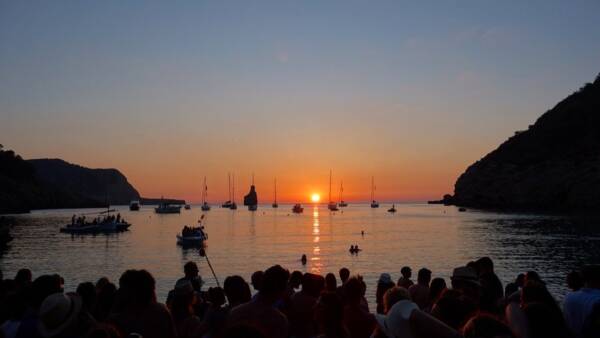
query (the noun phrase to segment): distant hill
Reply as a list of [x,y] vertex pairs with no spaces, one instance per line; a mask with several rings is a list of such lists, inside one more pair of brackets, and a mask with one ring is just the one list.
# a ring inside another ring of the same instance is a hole
[[443,200],[456,205],[481,208],[537,210],[554,211],[600,210],[600,74],[593,83],[588,83],[578,91],[572,94],[544,114],[526,130],[518,132],[489,154],[469,167],[456,181],[454,195]]
[[28,212],[33,209],[60,208],[105,207],[108,201],[112,204],[128,204],[130,200],[141,198],[137,191],[117,169],[91,169],[72,164],[58,159],[48,159],[24,160],[12,150],[4,150],[0,145],[0,214]]

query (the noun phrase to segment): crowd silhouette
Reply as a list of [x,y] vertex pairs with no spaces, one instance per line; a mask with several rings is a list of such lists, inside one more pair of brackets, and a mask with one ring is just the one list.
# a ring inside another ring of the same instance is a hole
[[[534,271],[525,272],[503,287],[490,258],[485,257],[454,269],[449,281],[439,277],[432,278],[433,272],[426,268],[419,268],[416,283],[412,279],[411,267],[400,268],[401,277],[395,283],[389,273],[381,273],[375,290],[369,291],[361,275],[352,275],[347,268],[340,269],[337,276],[329,272],[325,276],[297,271],[290,272],[278,264],[252,274],[251,283],[254,293],[244,278],[238,275],[226,277],[222,287],[203,288],[204,282],[194,261],[185,264],[182,278],[176,280],[163,305],[157,300],[153,275],[145,270],[126,270],[116,284],[103,277],[95,283],[87,282],[80,283],[75,292],[65,292],[63,278],[58,275],[41,275],[34,279],[31,270],[22,269],[11,279],[0,279],[0,337],[12,338],[19,337],[84,337],[89,338],[112,337],[165,338],[180,337],[235,338],[239,337],[296,338],[415,338],[488,337],[543,338],[564,337],[585,338],[600,337],[600,266],[587,266],[564,277],[570,290],[561,307],[548,290],[542,278]],[[367,293],[375,291],[376,308],[371,311],[365,297]]]

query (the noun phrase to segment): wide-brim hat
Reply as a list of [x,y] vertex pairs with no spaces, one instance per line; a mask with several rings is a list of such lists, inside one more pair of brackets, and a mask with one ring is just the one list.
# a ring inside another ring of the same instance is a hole
[[480,286],[480,284],[478,276],[475,270],[469,267],[465,266],[463,267],[458,267],[453,270],[453,273],[451,277],[451,280],[456,281],[462,281],[470,283],[475,285]]
[[80,297],[74,293],[69,293],[65,294],[61,293],[55,293],[48,296],[42,303],[40,307],[38,329],[40,334],[44,337],[51,337],[61,333],[71,326],[78,316],[82,307],[82,302]]
[[416,304],[409,300],[402,300],[395,303],[386,315],[376,314],[375,316],[379,326],[388,338],[410,338],[414,337],[410,325],[410,317],[413,311],[420,309]]

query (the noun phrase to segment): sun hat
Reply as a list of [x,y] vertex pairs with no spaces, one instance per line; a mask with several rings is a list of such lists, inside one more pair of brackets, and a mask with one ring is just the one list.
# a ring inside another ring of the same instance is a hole
[[194,292],[194,289],[191,282],[189,280],[182,278],[177,281],[174,288],[174,293],[177,295],[186,295],[190,294]]
[[61,333],[70,327],[76,319],[80,312],[82,307],[82,302],[80,297],[74,293],[69,293],[65,294],[61,293],[54,293],[45,298],[40,307],[39,314],[39,319],[38,330],[43,337],[51,337]]
[[383,283],[387,284],[392,283],[392,280],[390,274],[386,273],[382,273],[379,278],[378,283]]
[[388,338],[412,338],[413,336],[410,326],[410,322],[409,320],[411,315],[414,310],[418,310],[419,308],[416,304],[409,300],[402,300],[395,303],[386,315],[376,314],[375,316],[379,326]]
[[451,280],[456,281],[462,281],[474,284],[479,286],[480,284],[477,274],[475,270],[469,267],[463,266],[465,267],[458,267],[453,270],[453,273],[451,277]]

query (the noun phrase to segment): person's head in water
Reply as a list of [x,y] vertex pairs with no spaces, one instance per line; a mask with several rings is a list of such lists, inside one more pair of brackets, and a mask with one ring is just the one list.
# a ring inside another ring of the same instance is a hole
[[426,268],[421,268],[418,272],[418,278],[417,276],[418,284],[428,286],[431,280],[431,274],[432,274],[431,270],[430,270]]
[[260,291],[262,284],[262,283],[264,272],[261,270],[257,271],[255,271],[251,276],[251,283],[253,287],[256,291]]
[[189,261],[184,266],[184,273],[186,278],[194,278],[198,277],[198,274],[199,270],[195,262]]
[[301,258],[301,261],[303,265],[306,264],[307,260],[307,257],[304,253]]
[[349,278],[350,274],[350,270],[344,267],[339,270],[339,276],[341,280],[342,284],[346,283]]
[[264,272],[263,280],[260,294],[264,297],[269,301],[274,301],[278,299],[282,296],[285,291],[287,286],[287,282],[289,278],[289,272],[283,268],[279,264],[271,267]]
[[406,266],[404,266],[401,270],[401,272],[402,276],[406,279],[410,279],[412,275],[412,271],[410,267]]

